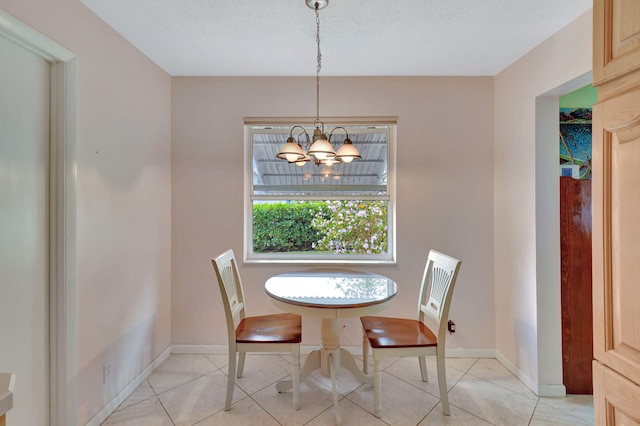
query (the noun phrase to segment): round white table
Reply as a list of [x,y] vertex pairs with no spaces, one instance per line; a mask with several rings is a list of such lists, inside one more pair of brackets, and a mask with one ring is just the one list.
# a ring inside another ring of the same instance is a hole
[[[374,314],[386,309],[397,292],[397,284],[389,278],[381,275],[365,272],[329,270],[317,270],[285,273],[271,277],[265,282],[265,290],[276,306],[285,311],[322,319],[321,328],[322,348],[310,353],[306,359],[300,374],[301,382],[319,367],[325,376],[331,375],[334,401],[337,410],[337,397],[334,373],[342,367],[349,371],[362,382],[372,384],[372,378],[364,374],[358,367],[353,356],[349,351],[340,348],[338,319],[351,318]],[[277,384],[277,391],[283,391],[291,387],[291,381],[283,381]]]

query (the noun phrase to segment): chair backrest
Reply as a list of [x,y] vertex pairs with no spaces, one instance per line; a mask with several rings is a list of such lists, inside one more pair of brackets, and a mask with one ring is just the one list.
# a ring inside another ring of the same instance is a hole
[[244,294],[242,284],[233,250],[230,249],[216,257],[212,262],[218,281],[223,301],[227,324],[229,340],[229,345],[235,345],[235,330],[239,324],[245,317]]
[[461,261],[432,249],[429,253],[423,276],[420,292],[418,307],[418,314],[419,320],[431,324],[437,331],[437,336],[439,340],[443,340],[446,335],[450,304],[458,272],[461,265]]

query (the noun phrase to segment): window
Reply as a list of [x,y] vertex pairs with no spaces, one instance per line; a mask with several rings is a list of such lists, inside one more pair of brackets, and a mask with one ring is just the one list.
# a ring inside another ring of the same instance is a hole
[[[350,163],[339,163],[329,167],[309,162],[302,166],[276,158],[279,149],[287,140],[294,125],[303,126],[309,135],[313,135],[313,127],[295,120],[245,119],[245,149],[247,159],[245,174],[246,201],[245,216],[245,243],[244,258],[246,262],[319,263],[395,263],[394,178],[393,156],[396,126],[393,119],[338,121],[325,121],[325,132],[339,125],[345,129],[336,129],[331,137],[331,141],[336,150],[341,146],[347,131],[352,142],[363,157]],[[297,128],[292,132],[302,146],[306,147],[305,135]]]

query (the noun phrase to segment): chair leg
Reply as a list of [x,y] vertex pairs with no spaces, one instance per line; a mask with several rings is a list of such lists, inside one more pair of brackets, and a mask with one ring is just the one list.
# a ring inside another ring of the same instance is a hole
[[243,375],[243,371],[245,362],[245,358],[246,352],[239,352],[239,357],[237,371],[237,378],[241,378]]
[[381,365],[382,367],[381,359],[376,357],[375,351],[374,353],[374,414],[377,418],[381,416],[381,405],[382,397],[381,399],[382,387],[382,372]]
[[292,376],[293,398],[293,405],[295,410],[299,410],[300,406],[299,396],[300,378],[300,357],[299,346],[296,346],[292,351]]
[[368,369],[369,347],[369,341],[365,331],[363,330],[362,355],[363,357],[363,367],[362,369],[364,374],[368,374]]
[[426,365],[426,357],[424,356],[418,356],[419,365],[421,374],[422,381],[424,382],[428,382],[428,373]]
[[446,379],[445,359],[444,355],[444,351],[438,351],[437,356],[437,370],[441,403],[442,401],[443,413],[444,415],[449,416],[450,414],[450,408],[448,398],[448,393]]
[[225,411],[229,411],[231,408],[235,383],[236,367],[236,352],[230,350],[229,355],[227,389],[225,404]]

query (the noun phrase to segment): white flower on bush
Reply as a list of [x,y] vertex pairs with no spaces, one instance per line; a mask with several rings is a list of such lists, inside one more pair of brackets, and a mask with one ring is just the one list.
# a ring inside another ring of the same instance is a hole
[[326,202],[328,210],[334,214],[326,217],[322,214],[316,215],[312,222],[312,226],[325,236],[319,240],[316,249],[321,250],[332,250],[337,253],[386,253],[386,210],[383,201],[346,201],[336,200]]

